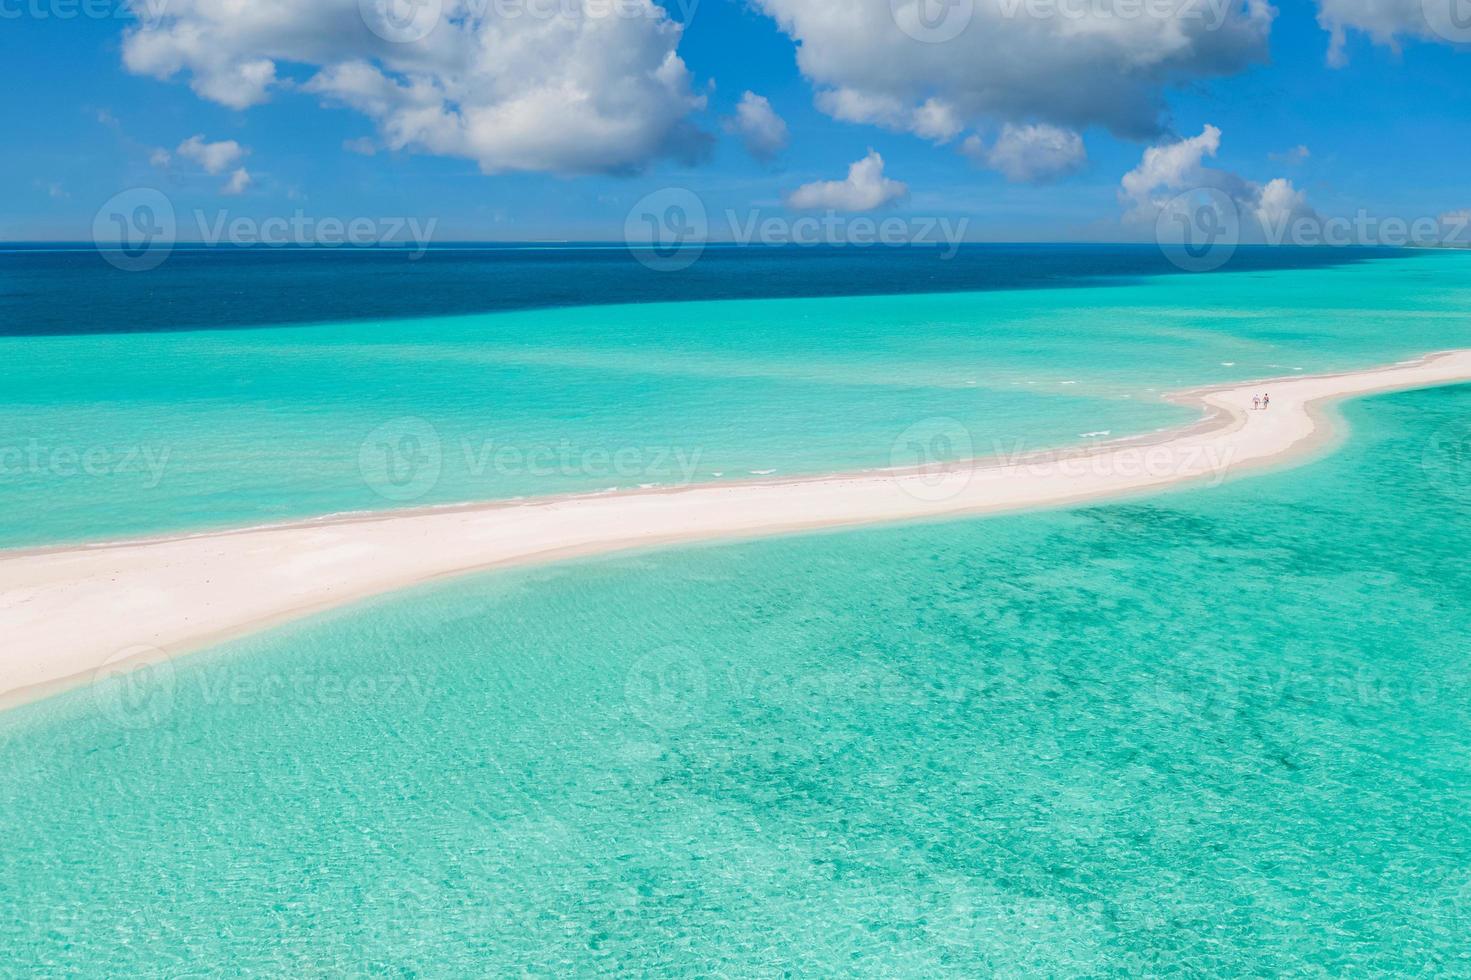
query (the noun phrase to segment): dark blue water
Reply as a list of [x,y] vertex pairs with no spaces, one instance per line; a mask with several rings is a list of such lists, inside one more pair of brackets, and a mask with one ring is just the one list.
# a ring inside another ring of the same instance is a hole
[[[673,272],[650,269],[623,247],[527,247],[497,245],[432,248],[415,259],[406,251],[383,249],[176,248],[159,267],[138,273],[113,268],[98,252],[84,246],[18,245],[0,247],[0,335],[37,335],[239,328],[263,325],[386,319],[537,308],[672,301],[984,291],[1134,283],[1143,278],[1179,272],[1154,245],[1016,245],[967,245],[951,256],[935,248],[708,248],[691,267]],[[1224,270],[1240,274],[1269,270],[1320,268],[1391,257],[1410,260],[1417,254],[1400,249],[1260,248],[1240,248]]]

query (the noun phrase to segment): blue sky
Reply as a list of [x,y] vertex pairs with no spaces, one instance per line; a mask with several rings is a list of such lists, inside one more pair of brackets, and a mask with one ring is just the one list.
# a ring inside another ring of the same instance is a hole
[[[1185,158],[1142,178],[1141,201],[1204,182],[1224,188],[1248,212],[1267,206],[1263,188],[1274,180],[1290,208],[1325,215],[1434,216],[1471,207],[1464,162],[1471,156],[1471,51],[1425,29],[1419,0],[1306,0],[1258,13],[1262,42],[1253,50],[1216,50],[1213,36],[1143,83],[1149,105],[1120,124],[1110,98],[1079,108],[1078,101],[1119,82],[1119,59],[1082,54],[1028,70],[1025,50],[998,80],[990,67],[1030,35],[967,36],[934,44],[879,36],[847,51],[841,12],[883,0],[703,0],[690,11],[668,0],[672,20],[689,14],[681,36],[658,32],[650,16],[573,51],[568,44],[502,59],[504,44],[442,49],[389,65],[379,59],[404,47],[360,42],[333,22],[266,21],[240,36],[213,38],[211,12],[227,0],[161,0],[163,17],[143,27],[127,7],[91,7],[109,16],[71,16],[82,0],[0,0],[0,56],[8,67],[12,94],[0,107],[7,149],[0,157],[0,240],[86,240],[100,205],[130,187],[158,188],[181,215],[197,210],[260,219],[281,215],[433,218],[438,240],[619,239],[632,204],[670,186],[696,193],[718,228],[726,211],[790,216],[805,199],[817,209],[868,210],[871,201],[828,188],[793,197],[799,187],[843,179],[854,162],[879,153],[884,180],[902,182],[904,194],[878,190],[874,213],[964,216],[978,240],[1116,240],[1143,237],[1150,222],[1131,221],[1120,183],[1151,146],[1167,147],[1217,127],[1215,148],[1183,143]],[[453,115],[476,100],[502,120],[471,138],[441,115],[430,134],[405,137],[413,76],[464,82],[451,74],[469,49],[484,60],[463,92],[435,105]],[[1044,126],[1082,141],[1056,162],[1027,156],[1023,173],[1003,174],[991,153],[1005,126]],[[629,74],[658,63],[663,43],[681,59],[688,76],[653,90],[644,82],[617,97],[616,118],[577,121],[576,88],[613,92]],[[762,96],[786,126],[788,140],[769,160],[754,157],[727,123],[747,90]],[[903,103],[902,118],[843,119],[820,94],[846,86]],[[249,84],[215,67],[258,63],[274,64],[274,81],[252,94]],[[939,99],[954,122],[938,135],[910,112],[923,99]],[[371,79],[320,81],[324,70],[346,63],[374,65]],[[1330,36],[1319,16],[1347,24],[1339,65],[1329,65]],[[536,84],[531,105],[509,109],[494,90]],[[138,55],[138,32],[168,30],[173,46]],[[1152,35],[1120,41],[1124,61],[1155,42]],[[382,78],[408,107],[382,107]],[[822,70],[798,65],[799,40]],[[893,30],[893,22],[870,19],[869,31]],[[1050,40],[1048,58],[1071,41]]]

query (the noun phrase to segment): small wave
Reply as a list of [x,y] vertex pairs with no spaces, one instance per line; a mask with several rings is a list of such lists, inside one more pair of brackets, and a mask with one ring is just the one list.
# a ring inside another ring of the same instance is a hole
[[1107,436],[1111,435],[1111,430],[1101,430],[1099,431],[1084,433],[1079,436],[1082,438],[1093,438]]
[[768,470],[750,471],[751,475],[765,476],[774,474],[777,471],[773,469],[766,469]]

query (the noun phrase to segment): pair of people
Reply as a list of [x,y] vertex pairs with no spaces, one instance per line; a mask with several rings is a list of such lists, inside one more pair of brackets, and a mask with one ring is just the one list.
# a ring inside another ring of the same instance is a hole
[[1253,396],[1253,404],[1254,410],[1267,410],[1270,406],[1270,395],[1265,393],[1262,396]]

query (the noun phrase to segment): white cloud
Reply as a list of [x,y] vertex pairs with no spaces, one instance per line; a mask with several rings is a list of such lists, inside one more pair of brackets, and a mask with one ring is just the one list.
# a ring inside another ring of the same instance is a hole
[[1341,67],[1347,63],[1345,48],[1349,31],[1358,31],[1367,34],[1375,43],[1387,46],[1397,52],[1401,37],[1448,43],[1471,41],[1471,29],[1463,27],[1451,17],[1461,0],[1318,0],[1318,21],[1331,35],[1327,59],[1330,66]]
[[1151,219],[1163,203],[1158,197],[1160,190],[1173,194],[1190,188],[1206,186],[1217,187],[1230,175],[1205,169],[1202,164],[1204,157],[1214,157],[1220,146],[1221,131],[1215,126],[1206,124],[1200,135],[1175,142],[1148,147],[1142,156],[1141,163],[1122,178],[1121,189],[1124,199],[1133,205],[1132,212]]
[[1048,3],[1044,11],[1023,0],[978,0],[927,7],[930,15],[971,16],[953,38],[927,44],[924,23],[916,19],[918,0],[754,0],[797,44],[800,71],[818,88],[817,106],[838,119],[876,124],[938,140],[950,139],[965,125],[1040,122],[1075,131],[1097,124],[1128,138],[1145,138],[1159,133],[1164,91],[1169,85],[1235,73],[1267,57],[1267,42],[1275,11],[1266,0],[1202,0],[1196,3],[1127,5],[1093,4]]
[[1127,206],[1126,221],[1154,222],[1164,210],[1175,206],[1181,194],[1204,190],[1217,192],[1229,199],[1240,217],[1254,219],[1259,232],[1270,234],[1285,228],[1288,221],[1295,217],[1313,215],[1305,194],[1284,178],[1275,178],[1263,186],[1226,171],[1205,166],[1204,160],[1215,156],[1220,146],[1221,132],[1216,126],[1206,125],[1198,136],[1146,148],[1138,167],[1123,176],[1119,198]]
[[238,195],[243,193],[252,185],[252,177],[244,167],[235,170],[221,190],[222,195]]
[[770,160],[783,150],[789,143],[789,133],[787,124],[771,107],[769,100],[750,91],[746,91],[737,106],[736,115],[726,121],[726,130],[741,138],[750,154],[760,160]]
[[839,181],[820,181],[801,186],[787,196],[786,202],[789,207],[802,210],[865,211],[873,210],[900,200],[908,195],[907,184],[884,177],[884,161],[877,152],[870,150],[867,156],[851,165],[846,179]]
[[[205,141],[203,135],[196,135],[187,139],[176,148],[176,154],[181,158],[195,162],[203,168],[207,174],[216,175],[222,173],[239,163],[249,151],[233,140],[226,140],[210,143]],[[163,165],[167,164],[167,152],[159,150],[154,153],[152,159],[163,159]]]
[[994,146],[987,148],[978,136],[968,137],[961,150],[976,162],[999,171],[1011,181],[1037,183],[1056,179],[1081,169],[1088,160],[1082,139],[1076,132],[1045,124],[1036,124],[1020,126],[1008,123],[1003,128]]
[[374,156],[377,152],[376,144],[370,139],[366,137],[346,140],[342,144],[345,151],[364,156]]
[[[690,75],[676,51],[683,29],[650,0],[622,0],[603,16],[576,4],[542,5],[547,15],[497,16],[497,7],[477,0],[436,0],[414,9],[440,14],[400,44],[384,39],[394,34],[384,23],[366,24],[376,7],[358,0],[174,0],[125,35],[122,54],[128,70],[164,79],[184,74],[200,96],[239,110],[266,101],[278,90],[296,88],[361,112],[376,122],[384,146],[475,160],[485,173],[509,171],[601,172],[635,170],[664,153],[690,158],[708,142],[686,119],[706,101],[692,92]],[[285,81],[304,70],[311,74],[302,84]],[[148,0],[129,0],[137,10]]]
[[1258,196],[1252,213],[1262,228],[1269,229],[1285,226],[1286,222],[1295,216],[1306,213],[1308,209],[1306,192],[1295,189],[1292,183],[1284,178],[1274,178],[1263,187]]
[[942,143],[947,142],[964,129],[964,123],[951,105],[931,97],[914,106],[892,96],[872,94],[854,89],[841,88],[818,92],[815,101],[820,110],[841,121],[876,125],[896,131],[907,132]]
[[167,168],[170,164],[172,160],[172,156],[168,150],[160,147],[153,150],[150,155],[149,159],[150,165],[160,169]]

